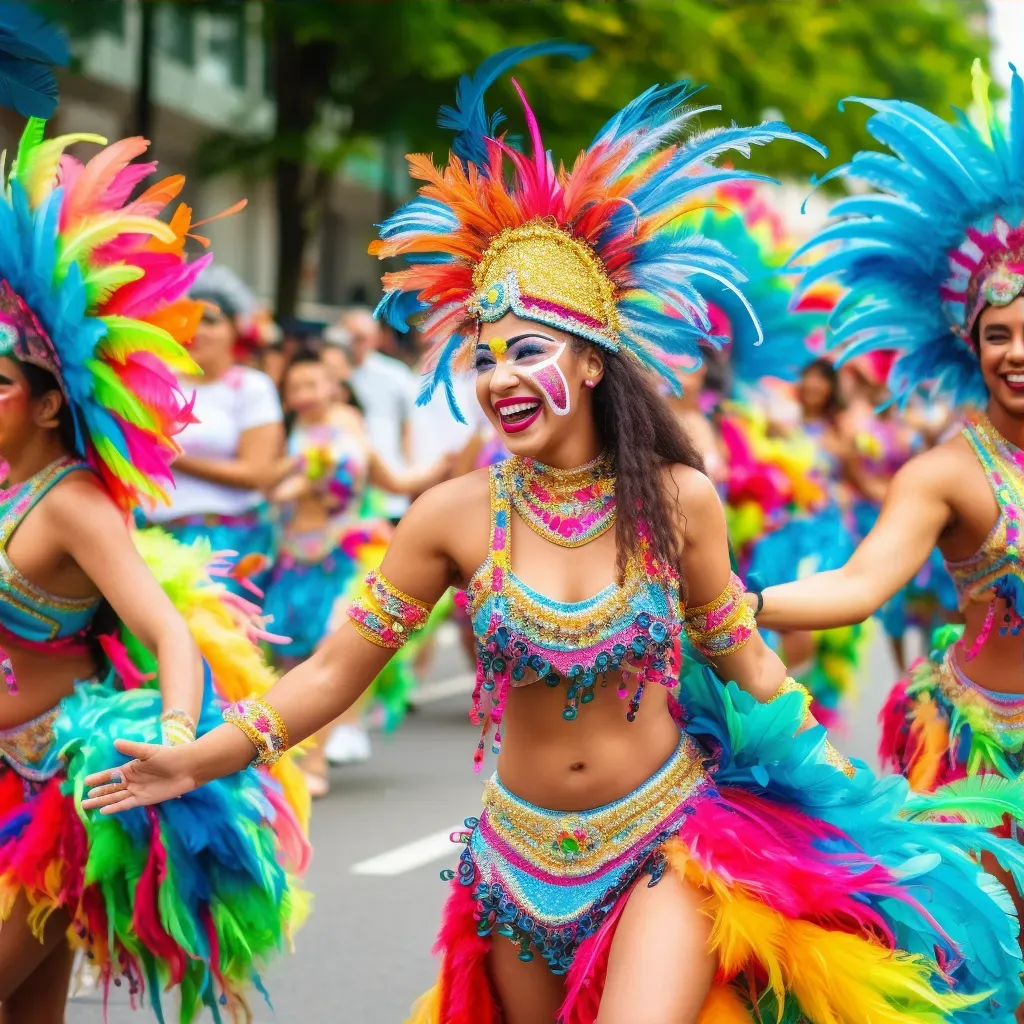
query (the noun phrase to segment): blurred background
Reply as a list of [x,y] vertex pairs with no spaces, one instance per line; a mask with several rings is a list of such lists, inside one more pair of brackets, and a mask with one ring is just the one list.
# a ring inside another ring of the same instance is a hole
[[[187,199],[202,219],[246,196],[249,210],[208,228],[218,260],[235,270],[277,316],[301,315],[328,322],[339,305],[376,300],[380,268],[365,253],[375,225],[409,194],[403,155],[410,150],[443,153],[448,140],[435,125],[437,107],[450,99],[458,76],[501,47],[554,36],[591,43],[597,56],[580,64],[555,59],[530,61],[520,75],[555,154],[570,159],[611,113],[651,83],[687,78],[708,84],[703,101],[721,104],[726,116],[744,122],[778,116],[830,146],[828,162],[798,147],[771,147],[757,163],[790,183],[786,204],[796,223],[809,178],[844,159],[865,141],[862,116],[840,116],[836,105],[846,95],[899,96],[939,111],[969,103],[969,64],[978,55],[1004,80],[1007,41],[1024,38],[1024,4],[1019,0],[670,0],[565,0],[561,2],[394,0],[386,3],[219,0],[65,0],[34,4],[65,27],[72,41],[73,63],[61,75],[56,130],[94,131],[112,138],[138,133],[151,139],[162,171],[188,175]],[[21,128],[16,118],[6,117],[0,128],[6,146]],[[513,97],[497,88],[495,102],[515,111]]]
[[[72,64],[58,71],[60,102],[50,134],[72,131],[148,137],[162,174],[184,172],[196,220],[213,217],[246,196],[247,210],[205,226],[219,265],[230,269],[285,329],[260,335],[268,350],[250,360],[280,380],[282,361],[271,367],[271,349],[315,337],[349,347],[363,325],[342,322],[340,342],[324,331],[346,306],[376,303],[381,266],[366,254],[375,226],[412,193],[403,154],[430,151],[442,162],[449,137],[436,126],[437,108],[453,99],[457,78],[503,47],[556,37],[592,44],[596,53],[579,64],[556,58],[531,60],[516,70],[556,158],[571,161],[609,116],[649,85],[687,78],[707,85],[701,103],[720,104],[724,113],[704,113],[701,126],[779,118],[830,147],[827,160],[797,146],[773,146],[754,155],[754,166],[785,182],[773,200],[795,235],[806,235],[823,219],[830,196],[812,192],[810,182],[867,144],[866,111],[838,112],[844,96],[901,97],[941,114],[970,105],[970,63],[978,57],[1005,90],[1008,61],[1024,62],[1024,0],[393,0],[376,3],[323,0],[68,0],[32,4],[64,27],[72,43]],[[314,863],[308,882],[318,908],[297,941],[297,955],[278,960],[266,978],[275,1006],[257,1006],[255,1024],[388,1024],[399,1021],[435,973],[429,951],[445,891],[436,874],[453,859],[448,834],[479,807],[480,779],[468,770],[476,732],[466,724],[466,698],[474,679],[453,626],[439,635],[435,660],[423,670],[413,715],[396,736],[379,740],[373,762],[347,765],[313,818]],[[879,639],[864,672],[863,691],[837,741],[844,750],[874,762],[878,706],[896,674],[889,650]],[[100,993],[83,985],[67,1010],[70,1024],[124,1024],[137,1019],[121,991],[105,1013]],[[509,132],[523,130],[518,104],[507,82],[498,83],[488,105],[510,111]],[[0,110],[0,146],[11,149],[24,126],[21,118]],[[441,418],[410,419],[417,437],[442,436]],[[381,349],[414,362],[413,342],[389,336]],[[410,463],[436,458],[430,446]]]

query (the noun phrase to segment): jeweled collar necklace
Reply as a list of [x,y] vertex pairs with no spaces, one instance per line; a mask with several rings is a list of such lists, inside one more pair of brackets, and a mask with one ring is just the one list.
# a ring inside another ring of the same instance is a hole
[[610,455],[603,453],[595,459],[581,466],[566,470],[551,468],[526,457],[512,456],[505,464],[512,504],[517,514],[538,534],[557,545],[570,548],[580,547],[599,537],[613,527],[616,517],[614,469]]

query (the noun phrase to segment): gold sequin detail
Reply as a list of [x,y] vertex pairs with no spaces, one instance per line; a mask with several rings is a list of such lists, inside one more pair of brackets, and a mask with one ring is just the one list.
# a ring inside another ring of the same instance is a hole
[[[595,873],[653,831],[686,801],[692,798],[708,778],[699,749],[690,736],[683,734],[679,747],[667,764],[633,793],[607,806],[591,810],[561,813],[547,811],[516,798],[494,779],[487,783],[483,796],[488,824],[530,865],[560,877],[582,877]],[[568,858],[562,844],[571,836],[577,847]]]
[[0,752],[11,760],[30,767],[44,757],[54,742],[54,725],[62,709],[58,705],[22,726],[0,731]]
[[468,305],[470,312],[475,314],[477,305],[488,303],[488,294],[514,274],[522,295],[548,302],[584,315],[597,322],[612,344],[616,344],[622,328],[616,304],[616,291],[599,257],[585,242],[574,237],[551,221],[537,219],[518,227],[505,229],[493,238],[473,273],[474,297]]

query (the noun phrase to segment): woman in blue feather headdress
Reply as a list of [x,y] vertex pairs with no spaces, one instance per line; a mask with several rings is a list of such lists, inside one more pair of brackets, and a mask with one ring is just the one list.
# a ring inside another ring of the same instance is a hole
[[[922,791],[941,787],[950,809],[984,794],[1002,796],[1015,792],[1024,766],[1024,510],[1024,82],[1012,67],[1008,123],[1002,124],[989,103],[987,76],[975,65],[976,120],[959,113],[952,124],[914,105],[893,101],[863,101],[875,111],[867,127],[892,153],[863,152],[839,172],[872,185],[875,191],[839,201],[834,211],[838,219],[805,246],[800,257],[822,251],[820,261],[805,271],[804,286],[832,276],[849,291],[831,316],[831,340],[854,357],[879,350],[897,353],[888,377],[889,390],[903,403],[920,393],[949,396],[968,420],[962,432],[908,462],[894,477],[875,526],[843,569],[764,592],[759,622],[776,629],[808,629],[861,621],[907,585],[939,545],[956,589],[966,626],[938,631],[931,651],[894,690],[883,714],[882,756]],[[1016,835],[1019,817],[990,822]]]

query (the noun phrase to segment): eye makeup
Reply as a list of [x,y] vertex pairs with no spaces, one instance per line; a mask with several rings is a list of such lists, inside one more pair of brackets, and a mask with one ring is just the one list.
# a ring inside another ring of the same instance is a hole
[[478,373],[485,373],[494,369],[498,362],[508,362],[513,364],[517,372],[532,379],[543,394],[553,412],[557,415],[566,415],[570,410],[569,387],[558,363],[567,343],[539,334],[523,334],[508,340],[496,337],[477,345],[476,369]]

